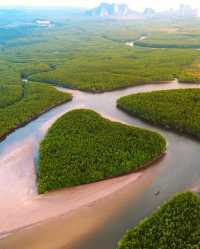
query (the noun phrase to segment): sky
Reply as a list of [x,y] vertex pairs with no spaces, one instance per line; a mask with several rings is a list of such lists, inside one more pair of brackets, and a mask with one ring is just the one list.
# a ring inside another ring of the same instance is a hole
[[102,2],[115,3],[125,3],[129,5],[132,9],[137,10],[142,10],[147,7],[151,7],[157,10],[163,10],[171,8],[173,8],[177,9],[180,4],[187,4],[191,5],[196,8],[200,9],[200,0],[55,0],[4,0],[0,0],[0,6],[15,6],[19,5],[26,6],[63,6],[80,7],[91,8],[96,6],[100,3]]

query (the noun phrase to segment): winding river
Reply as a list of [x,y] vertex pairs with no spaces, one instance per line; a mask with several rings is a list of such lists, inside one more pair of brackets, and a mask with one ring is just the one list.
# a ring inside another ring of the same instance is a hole
[[[93,94],[60,88],[58,90],[72,93],[74,97],[72,101],[55,108],[41,116],[24,127],[16,130],[0,143],[0,218],[0,248],[7,249],[100,249],[115,249],[118,241],[127,229],[137,223],[140,219],[149,214],[172,194],[198,185],[200,180],[200,146],[199,142],[185,136],[178,135],[172,132],[155,127],[137,119],[129,116],[116,108],[116,102],[118,98],[134,93],[166,89],[189,88],[196,88],[200,86],[192,84],[183,84],[173,81],[173,82],[132,87],[122,90],[98,94]],[[163,135],[168,143],[167,153],[164,157],[149,168],[140,172],[121,177],[83,186],[51,192],[42,196],[38,196],[36,190],[36,173],[39,143],[55,120],[66,112],[79,108],[86,108],[91,109],[110,119],[156,131]],[[160,191],[159,195],[155,196],[155,191]]]

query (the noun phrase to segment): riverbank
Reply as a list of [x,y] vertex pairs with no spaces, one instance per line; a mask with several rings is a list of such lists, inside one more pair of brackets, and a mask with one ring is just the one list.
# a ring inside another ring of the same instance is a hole
[[9,129],[9,130],[0,137],[0,142],[4,140],[7,136],[18,129],[23,127],[29,123],[35,120],[43,114],[47,113],[48,111],[52,110],[52,109],[57,107],[72,100],[73,97],[71,95],[70,99],[62,101],[52,106],[47,108],[39,113],[38,113],[34,116],[30,118],[18,125],[14,128]]
[[[50,205],[52,201],[56,202],[59,209],[58,211],[56,206],[53,210],[46,210],[42,211],[41,215],[48,215],[53,211],[60,212],[62,208],[64,212],[52,218],[39,222],[34,225],[28,226],[22,229],[19,229],[10,234],[0,240],[0,246],[1,246],[7,249],[27,249],[27,245],[29,249],[52,249],[65,247],[66,248],[73,248],[73,244],[85,237],[86,237],[104,224],[108,218],[117,215],[120,210],[124,208],[128,204],[127,200],[133,199],[137,200],[139,197],[152,182],[153,180],[159,172],[160,168],[154,164],[152,167],[144,170],[121,177],[115,178],[97,183],[55,192],[45,198],[45,202]],[[62,195],[63,199],[58,205],[58,200]],[[41,200],[37,200],[39,206],[42,202]],[[33,216],[37,213],[33,212]],[[30,238],[34,237],[34,241]],[[24,218],[24,213],[21,213]],[[81,199],[83,201],[77,201]],[[67,206],[68,212],[66,209]]]
[[[57,217],[61,215],[66,215],[75,210],[88,206],[93,203],[110,195],[131,183],[136,182],[144,174],[141,172],[137,172],[129,175],[95,183],[72,188],[68,188],[63,190],[52,192],[49,194],[39,196],[35,196],[32,200],[25,200],[22,204],[12,208],[4,207],[1,210],[0,218],[1,222],[0,227],[0,236],[5,236],[9,234],[18,230],[26,228],[35,224],[49,219],[50,218]],[[15,218],[11,220],[9,217]],[[52,206],[52,201],[54,203]]]
[[44,83],[52,85],[56,88],[62,88],[78,91],[80,91],[91,94],[100,94],[124,90],[134,87],[142,86],[154,84],[169,84],[174,82],[178,82],[177,78],[173,80],[169,81],[168,80],[158,81],[144,82],[146,81],[140,81],[133,84],[115,87],[116,88],[98,89],[89,89],[81,88],[72,84],[68,83],[60,83],[56,81],[51,81],[45,80],[39,81],[41,80],[34,81],[40,83]]
[[[117,191],[131,183],[135,182],[144,174],[143,169],[137,171],[123,176],[82,186],[55,191],[44,195],[38,195],[36,188],[36,173],[35,164],[33,159],[34,153],[34,148],[37,143],[31,134],[22,143],[14,145],[6,151],[4,156],[1,156],[0,165],[0,176],[2,188],[2,192],[0,194],[0,199],[5,200],[1,205],[1,209],[0,218],[1,222],[0,227],[0,236],[6,236],[9,234],[49,219],[55,217],[62,215],[66,215],[73,211],[80,209],[117,192]],[[45,134],[56,118],[46,120],[44,124],[39,126],[39,132]],[[144,165],[144,168],[146,168],[164,156],[164,152],[154,160]],[[3,190],[9,183],[10,188]]]
[[[130,184],[137,184],[137,181],[141,178],[146,178],[146,174],[148,175],[150,171],[150,166],[155,164],[164,157],[165,153],[164,152],[154,160],[145,164],[144,166],[137,170],[123,176],[115,177],[94,183],[82,185],[75,187],[54,191],[43,195],[38,195],[35,186],[32,190],[32,193],[29,192],[30,199],[25,199],[13,207],[11,199],[10,206],[1,204],[1,209],[0,218],[1,222],[0,227],[0,237],[8,236],[9,234],[26,228],[31,227],[35,224],[45,221],[54,217],[58,217],[62,215],[67,215],[74,211],[79,210],[107,197],[114,194]],[[27,141],[25,146],[18,147],[15,153],[9,157],[3,158],[3,162],[9,162],[11,167],[15,170],[15,166],[17,157],[27,156],[27,161],[29,157],[28,154],[31,151],[32,147],[31,141]],[[32,165],[32,170],[26,173],[35,180],[35,174],[34,165]],[[15,156],[16,160],[13,160]],[[20,199],[20,196],[16,197]]]
[[9,105],[5,107],[0,109],[0,114],[1,118],[0,123],[0,142],[4,140],[10,134],[14,131],[24,126],[32,121],[36,119],[43,114],[60,105],[67,102],[71,101],[73,97],[70,94],[66,93],[65,94],[61,93],[51,86],[45,86],[40,84],[34,83],[27,84],[26,85],[26,97],[23,93],[23,98],[12,105]]
[[179,89],[177,90],[160,91],[150,92],[152,93],[135,94],[131,95],[118,99],[117,103],[117,107],[131,116],[135,116],[139,118],[156,126],[162,127],[164,129],[170,130],[182,135],[189,136],[195,139],[199,140],[200,136],[199,132],[200,128],[200,121],[198,118],[199,109],[198,108],[198,100],[200,96],[200,92],[199,89]]

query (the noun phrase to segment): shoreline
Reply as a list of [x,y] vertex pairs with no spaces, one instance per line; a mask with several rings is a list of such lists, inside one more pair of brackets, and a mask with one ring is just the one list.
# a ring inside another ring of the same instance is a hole
[[[98,201],[113,195],[120,190],[130,184],[135,182],[139,179],[144,175],[146,170],[156,165],[158,161],[162,160],[166,154],[166,149],[157,157],[151,161],[144,164],[143,166],[124,175],[107,179],[93,183],[81,185],[74,187],[68,188],[52,191],[46,194],[41,195],[37,194],[33,199],[30,204],[37,204],[37,203],[41,205],[43,200],[50,198],[58,198],[58,201],[71,202],[75,199],[83,198],[79,202],[67,207],[66,205],[64,209],[57,210],[57,213],[52,213],[48,215],[44,218],[40,217],[43,215],[35,215],[33,223],[21,225],[14,224],[14,226],[10,225],[10,228],[3,231],[0,225],[0,243],[2,238],[4,238],[14,233],[31,227],[41,223],[41,222],[45,222],[53,218],[57,218],[64,215],[64,216],[68,215],[72,212],[77,211],[80,209],[92,204]],[[21,220],[23,214],[17,218]],[[47,207],[43,207],[44,210]],[[37,211],[35,210],[29,210],[32,211]]]
[[[52,86],[59,91],[59,88],[63,88],[70,91],[70,90],[79,91],[84,93],[93,94],[100,94],[112,92],[116,92],[121,90],[125,90],[131,87],[135,87],[148,85],[155,84],[168,84],[173,83],[176,79],[169,81],[158,81],[154,82],[154,81],[146,83],[140,83],[133,85],[124,86],[117,88],[113,89],[99,90],[92,90],[82,89],[74,87],[71,85],[55,83],[51,83],[47,81],[33,81],[35,82],[47,84],[50,86]],[[6,139],[9,135],[17,130],[17,129],[22,128],[31,122],[35,120],[41,116],[54,108],[55,108],[71,101],[72,101],[73,97],[73,96],[69,91],[68,95],[69,93],[71,95],[70,99],[62,101],[50,107],[48,107],[34,116],[35,117],[31,117],[27,120],[18,125],[14,128],[12,128],[10,129],[1,136],[0,137],[0,143]],[[181,83],[183,82],[178,82]]]
[[[51,191],[45,194],[40,195],[36,192],[34,197],[30,200],[27,201],[30,202],[30,207],[28,212],[28,206],[24,208],[26,208],[26,216],[28,216],[33,212],[38,212],[38,215],[31,217],[33,218],[32,222],[28,222],[23,224],[21,221],[24,216],[24,212],[15,213],[11,214],[11,216],[15,216],[15,214],[18,214],[18,220],[17,224],[6,225],[9,227],[6,230],[2,229],[0,223],[0,245],[1,243],[1,239],[5,238],[15,233],[20,231],[25,230],[54,218],[58,218],[61,216],[65,216],[70,215],[71,212],[78,211],[82,208],[89,206],[96,202],[108,197],[112,196],[122,189],[131,184],[137,183],[140,178],[145,177],[145,173],[155,166],[158,162],[164,158],[167,152],[167,146],[164,151],[154,159],[146,163],[138,169],[133,170],[126,174],[115,177],[113,177],[92,183],[61,189]],[[59,205],[53,213],[51,212],[45,216],[45,211],[49,208],[51,209],[50,204],[56,199],[60,202]],[[33,205],[38,205],[39,209],[31,209]],[[79,203],[73,201],[79,199]],[[23,209],[23,206],[19,207]],[[38,211],[43,211],[44,213],[40,212]]]
[[78,91],[85,93],[92,94],[100,94],[112,92],[116,92],[121,90],[125,90],[129,88],[148,85],[155,84],[155,85],[164,84],[168,84],[172,83],[177,79],[172,79],[172,80],[154,81],[142,82],[138,82],[133,85],[130,85],[120,86],[116,88],[112,89],[93,90],[91,89],[84,89],[77,87],[73,86],[72,84],[66,83],[59,83],[55,81],[56,82],[44,81],[32,81],[35,82],[42,83],[51,85],[55,87],[55,88],[59,88],[59,87],[63,88],[67,90],[71,90]]
[[121,111],[125,113],[131,117],[134,118],[136,118],[145,122],[158,128],[164,129],[164,130],[172,132],[181,136],[183,136],[187,138],[192,139],[198,142],[199,142],[200,138],[200,134],[199,136],[188,132],[188,133],[184,131],[181,131],[173,127],[169,126],[165,126],[149,120],[138,116],[139,115],[134,114],[134,112],[130,111],[125,107],[120,106],[117,102],[117,106],[116,107]]
[[[91,232],[95,232],[98,228],[103,226],[104,222],[110,217],[117,214],[124,206],[129,205],[129,200],[133,199],[134,195],[135,202],[148,187],[153,181],[153,180],[160,171],[160,167],[156,163],[147,169],[143,169],[139,172],[112,179],[73,188],[71,188],[73,195],[73,190],[77,191],[83,187],[91,187],[90,190],[85,193],[86,201],[84,204],[74,209],[66,211],[57,215],[30,225],[22,228],[11,231],[6,234],[1,234],[0,242],[0,246],[7,249],[27,249],[26,245],[30,245],[30,249],[54,249],[60,243],[61,243],[60,247],[65,246],[64,248],[73,248],[73,244],[80,240],[80,238],[89,236]],[[96,192],[99,198],[95,198],[90,201],[92,190],[95,196]],[[67,190],[56,191],[54,194],[58,194],[62,191],[63,197],[68,193],[64,194]],[[31,242],[30,241],[34,233],[34,238],[36,238],[32,244],[25,244]],[[45,235],[52,239],[52,241],[45,239]],[[103,183],[103,185],[100,191],[96,191]],[[68,199],[63,201],[70,204]],[[66,230],[69,236],[66,239]],[[79,200],[78,196],[76,199]],[[157,197],[151,196],[155,198]]]
[[31,122],[35,120],[41,116],[42,115],[55,108],[71,101],[72,101],[73,97],[70,93],[71,96],[70,99],[62,101],[61,102],[47,108],[37,114],[33,117],[31,117],[25,121],[18,125],[14,128],[9,129],[8,131],[3,134],[0,138],[0,143],[4,141],[9,135],[17,130],[17,129],[22,128]]
[[[9,200],[11,204],[8,206],[1,207],[6,210],[2,215],[0,213],[0,220],[2,220],[2,224],[0,224],[0,239],[4,237],[4,238],[14,233],[31,227],[42,222],[44,222],[50,219],[69,214],[74,211],[80,209],[106,197],[112,195],[129,184],[137,181],[145,172],[145,170],[162,158],[163,158],[166,153],[166,146],[159,156],[150,161],[145,163],[143,166],[124,175],[107,179],[94,183],[82,185],[70,188],[53,191],[43,195],[37,195],[36,189],[32,189],[35,181],[35,167],[34,162],[31,161],[31,156],[33,143],[33,139],[31,137],[30,140],[24,140],[24,146],[20,145],[13,148],[10,154],[7,155],[7,158],[2,158],[6,162],[11,160],[13,161],[5,165],[12,169],[16,167],[16,172],[22,172],[26,165],[30,165],[29,172],[30,170],[30,175],[28,179],[29,184],[27,190],[30,193],[25,193],[25,200],[20,201],[18,202],[16,195],[15,197],[17,206],[12,209],[13,200]],[[16,162],[17,158],[23,158],[24,156],[28,161],[23,161]],[[45,125],[45,129],[42,125],[41,127],[45,132],[48,128],[49,120]],[[15,193],[20,196],[18,188]],[[2,165],[5,163],[2,160]],[[25,185],[22,182],[22,187]]]
[[[55,212],[52,212],[44,214],[43,212],[39,213],[31,218],[32,222],[29,223],[23,216],[23,211],[17,218],[20,222],[22,217],[26,220],[23,225],[23,222],[14,224],[6,225],[11,228],[4,230],[0,227],[0,245],[1,243],[1,239],[6,237],[16,232],[22,231],[44,222],[46,222],[54,218],[59,218],[59,217],[68,215],[72,212],[77,211],[94,203],[107,197],[112,195],[128,185],[135,182],[142,177],[143,173],[141,171],[136,173],[131,173],[127,175],[95,183],[83,185],[62,190],[54,191],[50,193],[43,196],[38,195],[34,198],[33,203],[41,205],[43,200],[48,199],[49,195],[53,195],[53,199],[59,199],[60,203],[59,204],[60,210],[57,209],[55,204]],[[27,213],[30,215],[32,211],[41,211],[41,209],[45,212],[46,207],[45,206],[36,210],[31,210]],[[72,205],[72,201],[79,199],[78,202],[74,202]],[[68,201],[69,205],[65,205]],[[61,207],[61,203],[62,205],[64,208]]]

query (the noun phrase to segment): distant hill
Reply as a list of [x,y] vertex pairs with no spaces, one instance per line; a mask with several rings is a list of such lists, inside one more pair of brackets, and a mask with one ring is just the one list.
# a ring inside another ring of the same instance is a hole
[[99,6],[86,12],[87,17],[88,16],[99,17],[117,17],[115,18],[122,17],[120,18],[127,17],[139,19],[144,18],[188,18],[197,17],[198,15],[198,10],[193,8],[189,5],[185,5],[181,4],[179,8],[179,9],[176,10],[172,9],[164,11],[158,12],[151,8],[146,8],[143,13],[131,10],[126,4],[118,4],[112,3],[114,4],[105,3],[101,3]]
[[156,11],[154,9],[150,8],[146,8],[143,13],[144,17],[154,17],[156,15]]
[[126,17],[130,16],[135,17],[139,17],[140,15],[138,12],[134,11],[131,10],[128,6],[129,5],[123,4],[114,4],[116,3],[111,4],[105,3],[101,3],[98,7],[86,12],[86,15],[91,16],[108,17],[113,17],[111,16],[120,17]]

